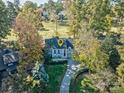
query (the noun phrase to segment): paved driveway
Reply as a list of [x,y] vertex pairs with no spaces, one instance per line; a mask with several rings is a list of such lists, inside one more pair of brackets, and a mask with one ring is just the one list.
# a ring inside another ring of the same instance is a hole
[[70,59],[69,61],[68,59],[68,67],[62,82],[60,88],[60,93],[69,93],[69,89],[71,81],[72,78],[77,71],[78,71],[79,65],[77,65],[74,61]]

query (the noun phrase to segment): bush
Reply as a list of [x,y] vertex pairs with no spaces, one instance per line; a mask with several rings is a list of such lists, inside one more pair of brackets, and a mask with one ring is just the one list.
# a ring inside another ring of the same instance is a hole
[[81,89],[82,93],[100,93],[100,91],[94,86],[96,85],[93,85],[92,81],[90,79],[86,78],[84,78],[81,82]]
[[113,87],[110,91],[112,92],[109,93],[124,93],[124,87],[116,87],[114,89]]

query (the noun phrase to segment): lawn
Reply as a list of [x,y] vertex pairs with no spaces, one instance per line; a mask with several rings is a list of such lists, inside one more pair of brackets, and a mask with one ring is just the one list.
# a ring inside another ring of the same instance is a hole
[[[55,36],[56,28],[56,24],[53,22],[46,22],[48,23],[44,22],[43,23],[45,30],[39,31],[39,34],[43,36],[44,39],[49,38]],[[57,33],[58,33],[60,37],[64,38],[68,38],[69,37],[68,32],[69,34],[69,26],[67,26],[57,25]]]
[[[43,30],[39,31],[38,31],[41,36],[42,34],[43,39],[51,38],[51,37],[55,36],[56,28],[56,24],[53,22],[43,22],[44,28]],[[65,26],[61,25],[57,25],[57,32],[60,37],[64,38],[68,38],[69,36],[69,26],[63,25]],[[17,39],[17,37],[13,30],[12,30],[8,36],[3,40],[6,41],[16,41]]]
[[71,81],[70,89],[70,93],[82,93],[81,90],[81,82],[83,79],[84,78],[79,78],[75,81],[77,82],[72,83]]
[[45,93],[59,93],[61,83],[63,78],[66,71],[67,65],[65,64],[62,64],[58,65],[48,65],[46,66],[46,70],[49,76],[49,80],[47,92]]
[[[47,39],[52,37],[56,35],[55,33],[56,31],[56,24],[53,22],[42,22],[44,26],[44,29],[40,31],[38,31],[41,36],[42,34],[43,39]],[[64,38],[72,37],[72,33],[69,32],[69,26],[63,25],[59,25],[58,23],[57,28],[57,32],[59,36],[59,37]],[[7,41],[16,41],[17,39],[17,37],[13,32],[12,30],[11,33],[6,37],[7,38],[3,40]],[[117,32],[118,30],[118,28],[114,27],[112,27],[111,30],[111,32]]]

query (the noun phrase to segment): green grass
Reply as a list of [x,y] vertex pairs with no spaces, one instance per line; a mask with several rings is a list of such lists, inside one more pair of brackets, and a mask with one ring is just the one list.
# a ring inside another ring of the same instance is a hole
[[63,78],[66,71],[67,65],[65,64],[61,64],[63,65],[48,65],[46,66],[46,70],[49,76],[49,80],[47,92],[45,93],[59,93],[61,83]]
[[70,93],[82,93],[81,90],[81,83],[82,79],[79,79],[78,81],[73,84],[71,84],[70,89]]
[[[46,30],[39,31],[39,34],[43,36],[44,39],[49,38],[50,38],[56,35],[56,24],[53,22],[47,22],[49,23],[43,22],[44,27]],[[67,26],[57,25],[57,32],[60,37],[64,38],[68,38],[69,37],[68,33],[69,35],[69,26]]]
[[[53,22],[43,22],[44,28],[43,30],[37,32],[39,32],[39,33],[43,38],[44,39],[50,38],[56,35],[55,31],[56,33],[56,24]],[[69,26],[67,26],[57,25],[57,31],[58,35],[62,38],[68,38],[70,36],[72,36],[68,34],[70,34],[69,31]],[[17,39],[17,37],[15,33],[13,32],[15,31],[11,31],[9,35],[3,40],[6,41],[16,41]]]
[[[56,33],[56,24],[53,22],[42,22],[44,26],[44,29],[40,31],[39,32],[40,36],[41,34],[43,38],[44,39],[50,38],[56,35],[55,31]],[[69,26],[66,26],[66,24],[64,25],[58,25],[61,23],[58,23],[57,28],[57,32],[59,36],[59,37],[64,38],[72,37],[72,33],[69,32]],[[12,32],[14,31],[11,31],[10,35],[7,36],[5,40],[4,38],[4,41],[16,41],[17,40],[17,36]],[[113,32],[118,32],[118,29],[120,29],[116,27],[112,27],[110,31]],[[122,34],[124,34],[123,31]],[[124,26],[123,29],[124,31]]]

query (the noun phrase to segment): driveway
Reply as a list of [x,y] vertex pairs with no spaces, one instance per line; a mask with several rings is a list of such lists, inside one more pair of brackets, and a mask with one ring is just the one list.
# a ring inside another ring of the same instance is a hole
[[79,66],[80,65],[75,64],[77,63],[75,62],[74,61],[70,59],[69,61],[68,59],[68,67],[64,77],[61,84],[60,89],[60,93],[69,93],[69,89],[71,81],[72,78],[79,69],[78,70]]

